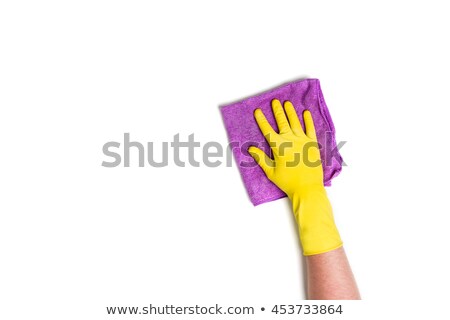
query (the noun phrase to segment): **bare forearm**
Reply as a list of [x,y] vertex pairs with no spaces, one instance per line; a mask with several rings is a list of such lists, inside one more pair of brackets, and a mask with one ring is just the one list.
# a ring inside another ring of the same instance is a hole
[[361,298],[350,266],[347,257],[342,247],[335,250],[320,254],[308,256],[306,257],[307,265],[307,274],[308,298],[316,300],[357,300]]

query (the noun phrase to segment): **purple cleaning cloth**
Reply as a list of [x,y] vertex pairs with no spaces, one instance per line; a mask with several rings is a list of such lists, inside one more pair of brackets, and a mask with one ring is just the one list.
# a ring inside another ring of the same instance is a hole
[[285,193],[269,180],[247,151],[248,147],[253,145],[262,149],[271,157],[270,148],[260,130],[253,115],[255,109],[260,108],[273,128],[278,132],[271,106],[271,100],[276,99],[280,100],[282,104],[287,100],[291,101],[295,108],[303,127],[303,111],[307,109],[311,112],[314,122],[319,145],[324,173],[324,186],[330,186],[332,178],[336,177],[341,171],[343,161],[336,146],[335,129],[320,87],[319,79],[306,79],[289,83],[256,96],[222,107],[221,111],[235,159],[251,201],[255,206],[270,201],[285,197]]

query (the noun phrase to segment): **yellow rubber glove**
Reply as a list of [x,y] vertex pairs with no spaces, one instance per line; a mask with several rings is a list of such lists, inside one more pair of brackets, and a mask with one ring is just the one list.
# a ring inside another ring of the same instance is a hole
[[261,131],[271,147],[274,159],[269,158],[262,150],[253,146],[247,150],[263,170],[268,178],[287,194],[292,203],[294,214],[298,225],[300,238],[305,256],[314,255],[330,251],[339,248],[343,244],[333,218],[332,208],[327,196],[323,183],[323,172],[313,120],[310,111],[305,111],[303,116],[305,125],[305,132],[304,132],[292,103],[287,100],[284,104],[284,110],[279,100],[272,100],[272,107],[273,111],[280,133],[275,132],[260,109],[255,110],[254,115]]

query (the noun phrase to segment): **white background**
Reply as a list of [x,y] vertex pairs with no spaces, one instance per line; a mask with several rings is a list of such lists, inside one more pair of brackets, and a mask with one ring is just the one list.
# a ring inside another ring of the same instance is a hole
[[[449,313],[444,304],[449,290],[449,145],[449,22],[446,1],[377,1],[366,5],[358,1],[228,1],[220,3],[209,1],[4,1],[0,6],[0,191],[0,319],[108,319],[105,306],[143,306],[148,304],[205,305],[210,304],[264,306],[269,309],[276,303],[298,303],[305,298],[303,261],[289,204],[285,199],[255,207],[249,201],[236,166],[212,168],[177,167],[171,162],[167,168],[138,167],[136,160],[131,168],[102,168],[102,145],[109,141],[122,142],[125,131],[142,143],[153,141],[158,150],[178,132],[183,142],[191,132],[202,145],[211,140],[228,144],[219,106],[303,77],[319,78],[337,130],[337,139],[348,141],[341,151],[348,165],[328,190],[338,227],[365,302],[347,305],[347,316],[360,307],[367,317],[379,311],[383,316]],[[252,318],[274,318],[267,310]]]

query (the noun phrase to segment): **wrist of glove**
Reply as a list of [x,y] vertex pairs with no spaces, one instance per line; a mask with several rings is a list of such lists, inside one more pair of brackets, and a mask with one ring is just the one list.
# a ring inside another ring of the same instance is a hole
[[299,190],[299,191],[289,196],[292,203],[293,211],[298,226],[300,239],[303,247],[303,252],[305,256],[323,253],[336,249],[342,246],[343,244],[334,221],[331,204],[327,196],[324,186],[313,186]]

